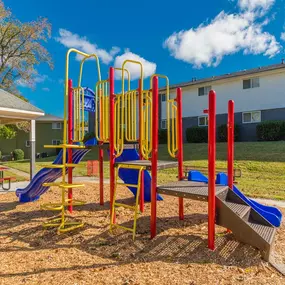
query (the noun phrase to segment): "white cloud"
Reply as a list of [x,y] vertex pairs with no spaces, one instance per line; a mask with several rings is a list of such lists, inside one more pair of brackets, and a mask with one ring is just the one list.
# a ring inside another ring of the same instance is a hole
[[241,9],[242,10],[258,12],[262,15],[271,8],[275,1],[276,0],[239,0],[238,3],[238,5]]
[[[143,67],[144,74],[144,78],[148,77],[155,73],[156,69],[156,64],[152,62],[148,61],[140,56],[129,51],[130,50],[125,50],[125,53],[116,57],[115,59],[114,66],[117,67],[121,68],[123,64],[124,61],[128,59],[138,61],[142,63]],[[130,63],[126,63],[125,68],[130,71],[131,76],[131,80],[134,80],[140,78],[140,66],[137,64]],[[117,79],[121,79],[121,72],[117,71],[116,72],[115,74]]]
[[37,74],[34,79],[35,82],[38,83],[42,83],[46,81],[46,80],[50,80],[48,76],[48,75],[43,74],[45,75]]
[[[98,47],[96,43],[92,43],[85,37],[81,37],[81,36],[77,34],[73,34],[73,33],[65,29],[59,29],[59,37],[56,37],[55,40],[67,47],[70,48],[75,48],[80,50],[86,53],[91,54],[95,53],[103,63],[108,64],[112,61],[114,57],[120,50],[121,49],[115,46],[113,46],[109,52],[105,50]],[[75,57],[79,60],[80,60],[80,56]]]
[[282,32],[280,36],[280,39],[284,41],[285,41],[285,32]]
[[45,87],[41,89],[43,90],[41,91],[48,92],[51,90],[49,88]]
[[49,81],[53,81],[47,76],[49,75],[42,74],[44,75],[40,74],[38,74],[33,77],[33,83],[28,82],[22,79],[17,80],[17,85],[21,87],[28,88],[34,88],[38,83],[42,83],[48,80]]
[[245,54],[262,54],[269,57],[272,57],[281,51],[281,47],[274,36],[269,33],[264,31],[264,27],[269,21],[267,18],[264,22],[260,21],[260,14],[256,13],[257,9],[269,9],[274,1],[264,0],[239,0],[239,6],[244,10],[237,14],[228,14],[223,11],[216,16],[209,24],[202,24],[196,28],[193,28],[174,33],[164,41],[164,47],[168,49],[173,57],[191,64],[198,68],[205,66],[216,66],[220,63],[224,56],[236,53],[241,51]]

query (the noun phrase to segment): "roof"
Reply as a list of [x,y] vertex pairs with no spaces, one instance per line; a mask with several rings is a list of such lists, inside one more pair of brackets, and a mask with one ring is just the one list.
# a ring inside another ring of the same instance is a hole
[[8,108],[26,111],[35,112],[44,113],[44,111],[27,102],[16,96],[2,89],[0,89],[0,107],[4,108]]
[[58,122],[58,121],[62,122],[63,120],[63,118],[55,116],[51,114],[47,114],[43,116],[36,119],[36,121],[51,122]]
[[[229,73],[217,76],[214,76],[202,79],[198,79],[194,78],[190,81],[172,85],[170,85],[170,89],[176,88],[179,87],[183,87],[197,85],[205,83],[210,83],[210,82],[222,80],[242,76],[258,74],[259,73],[269,71],[281,69],[285,69],[285,63],[280,63],[282,64],[277,64],[266,66],[256,68],[252,69],[239,71],[231,73]],[[164,86],[161,90],[165,90]]]
[[44,115],[44,111],[27,102],[16,96],[2,89],[0,89],[0,124],[3,124],[14,123],[18,121],[24,121],[33,120],[39,117]]

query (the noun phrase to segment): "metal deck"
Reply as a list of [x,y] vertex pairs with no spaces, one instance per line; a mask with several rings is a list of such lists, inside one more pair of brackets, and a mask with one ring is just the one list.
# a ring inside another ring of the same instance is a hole
[[[182,180],[183,181],[180,181],[172,182],[166,185],[162,185],[157,188],[157,192],[161,194],[169,195],[179,197],[187,198],[196,200],[200,200],[207,201],[208,199],[208,184],[202,182],[198,182]],[[223,186],[217,185],[216,188],[216,195],[217,195],[228,188],[227,186]]]
[[[144,166],[146,170],[151,170],[151,161],[147,160],[135,160],[131,161],[126,161],[115,163],[116,167],[118,165],[131,165],[140,166]],[[174,168],[178,165],[176,161],[164,161],[158,160],[157,163],[157,168],[158,170],[170,168]]]

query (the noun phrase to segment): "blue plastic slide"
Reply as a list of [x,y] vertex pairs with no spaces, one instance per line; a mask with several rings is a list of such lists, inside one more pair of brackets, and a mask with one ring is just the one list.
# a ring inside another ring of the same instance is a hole
[[[274,207],[270,206],[263,205],[247,197],[234,185],[233,190],[239,197],[257,212],[262,216],[275,227],[279,227],[281,224],[282,218],[282,214],[280,210]],[[194,181],[205,182],[207,183],[208,181],[207,177],[197,171],[190,171],[188,176],[188,180]],[[227,185],[228,183],[227,175],[223,173],[218,173],[217,176],[216,183],[220,185]]]
[[[40,170],[33,178],[29,184],[26,188],[16,190],[16,194],[19,198],[19,202],[29,202],[37,200],[40,196],[46,192],[50,188],[47,186],[42,186],[43,183],[53,182],[57,179],[62,176],[62,169],[56,168],[49,168],[47,167]],[[73,149],[73,163],[78,164],[82,159],[91,149]],[[62,164],[62,155],[63,151],[61,150],[52,164]],[[93,140],[86,141],[85,145],[87,146],[96,144],[96,141]],[[68,161],[68,154],[66,159]],[[67,167],[66,172],[67,174],[68,169]]]
[[[120,169],[119,172],[119,177],[127,184],[137,184],[138,182],[138,175],[139,171],[138,170],[130,169]],[[130,161],[139,159],[139,155],[136,149],[125,149],[120,157],[116,158],[116,162]],[[147,203],[151,201],[151,177],[148,171],[144,170],[144,199]],[[132,187],[128,187],[131,192],[136,196],[137,188]],[[157,194],[157,200],[163,200],[161,196]]]

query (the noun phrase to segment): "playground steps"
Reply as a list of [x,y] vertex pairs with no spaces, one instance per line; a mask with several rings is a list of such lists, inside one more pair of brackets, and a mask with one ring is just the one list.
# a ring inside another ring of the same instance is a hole
[[[261,252],[263,258],[268,261],[271,253],[276,231],[276,228],[267,221],[238,196],[226,186],[222,186],[216,185],[216,224],[224,227],[230,229],[235,237],[240,241],[258,248]],[[158,193],[168,195],[205,201],[208,201],[208,185],[204,183],[183,180],[174,182],[158,187]]]

